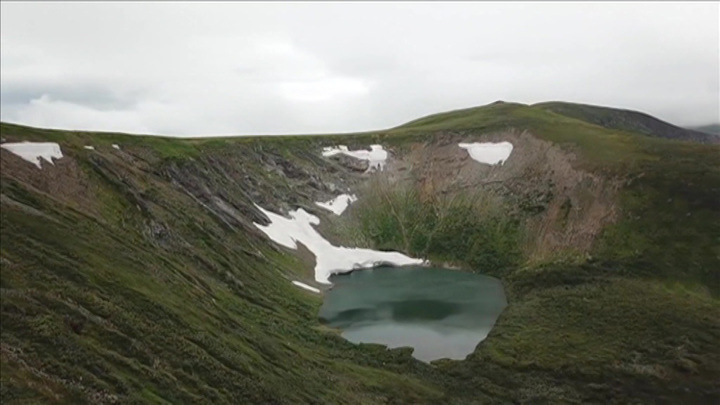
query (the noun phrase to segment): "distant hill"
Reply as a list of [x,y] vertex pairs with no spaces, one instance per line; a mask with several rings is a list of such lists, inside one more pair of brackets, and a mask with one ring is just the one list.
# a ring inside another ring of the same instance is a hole
[[716,135],[720,136],[720,123],[715,123],[717,124],[712,124],[691,128],[690,129],[692,130],[702,132],[709,134]]
[[662,138],[692,141],[711,144],[720,144],[720,137],[714,135],[720,129],[718,125],[711,126],[715,132],[710,132],[706,130],[682,128],[658,119],[642,112],[589,105],[561,102],[547,102],[533,105],[547,110],[570,117],[578,119],[610,129],[629,131]]

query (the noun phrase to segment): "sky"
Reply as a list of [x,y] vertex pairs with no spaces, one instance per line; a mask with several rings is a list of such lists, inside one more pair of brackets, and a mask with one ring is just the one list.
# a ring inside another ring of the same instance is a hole
[[49,128],[109,131],[179,136],[338,133],[390,128],[425,115],[488,104],[498,100],[518,102],[569,101],[638,110],[679,125],[689,126],[720,122],[720,4],[716,2],[682,3],[590,3],[396,2],[215,3],[0,2],[0,120]]

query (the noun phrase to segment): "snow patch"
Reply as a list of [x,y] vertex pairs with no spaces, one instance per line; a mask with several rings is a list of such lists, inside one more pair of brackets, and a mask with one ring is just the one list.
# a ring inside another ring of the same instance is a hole
[[316,293],[320,293],[320,290],[316,288],[303,283],[298,281],[292,281],[292,284],[309,291]]
[[120,149],[119,145],[115,144],[112,144],[112,147],[115,149],[120,150]]
[[501,142],[497,143],[459,143],[459,147],[467,150],[471,158],[479,162],[491,165],[502,164],[508,159],[513,149],[513,145],[509,142]]
[[351,248],[335,246],[321,236],[313,226],[321,223],[318,218],[302,209],[298,209],[289,213],[290,219],[266,210],[255,204],[258,209],[270,219],[271,223],[267,226],[256,223],[253,224],[275,242],[290,249],[297,249],[297,242],[301,243],[316,256],[315,279],[320,284],[330,284],[329,279],[330,275],[348,272],[353,270],[369,268],[385,265],[400,266],[426,264],[423,260],[408,257],[398,252],[384,252],[361,248]]
[[336,147],[327,147],[323,148],[322,155],[326,157],[342,154],[358,159],[367,160],[369,163],[368,171],[375,169],[382,171],[388,156],[387,152],[382,145],[375,144],[370,146],[370,151],[364,150],[351,151],[344,145],[340,145]]
[[85,149],[90,150],[94,150],[96,149],[92,146],[85,145],[84,148]]
[[62,158],[63,156],[60,146],[56,143],[50,142],[24,142],[20,143],[4,143],[0,145],[3,148],[27,161],[36,165],[40,169],[42,169],[41,162],[41,158],[54,165],[53,158],[58,159]]
[[357,197],[354,195],[342,194],[332,200],[325,202],[315,202],[315,204],[330,211],[339,216],[343,213],[350,203],[357,201]]

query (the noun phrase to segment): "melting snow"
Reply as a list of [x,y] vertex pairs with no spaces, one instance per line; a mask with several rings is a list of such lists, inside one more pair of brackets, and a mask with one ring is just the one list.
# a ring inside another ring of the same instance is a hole
[[513,145],[509,142],[501,142],[497,143],[460,143],[458,147],[468,150],[470,157],[478,162],[491,165],[502,164],[508,159],[513,149]]
[[368,171],[374,169],[383,170],[388,155],[387,151],[383,149],[382,145],[370,145],[370,151],[365,150],[349,151],[347,146],[341,145],[337,147],[325,147],[323,150],[322,155],[326,157],[342,154],[358,159],[370,161]]
[[256,207],[270,219],[271,223],[266,226],[255,223],[253,224],[275,242],[290,249],[297,249],[297,242],[301,243],[316,256],[315,279],[320,284],[330,284],[329,280],[330,274],[343,273],[358,269],[370,268],[382,265],[389,265],[400,266],[425,264],[423,260],[409,257],[397,252],[383,252],[360,248],[351,248],[334,246],[320,235],[312,225],[317,225],[321,222],[317,217],[308,213],[302,209],[291,211],[288,218],[265,210],[256,204]]
[[316,288],[303,283],[298,281],[292,281],[292,284],[309,291],[317,293],[320,293],[320,290]]
[[60,147],[57,143],[49,142],[23,142],[21,143],[4,143],[0,146],[25,160],[34,164],[41,169],[41,158],[54,165],[53,158],[58,159],[63,157]]
[[332,212],[339,216],[343,213],[350,203],[357,201],[357,197],[354,195],[342,194],[334,199],[327,202],[316,202],[315,204]]
[[85,147],[84,145],[84,149],[90,150],[94,150],[96,149],[92,146],[90,146],[86,145]]
[[115,144],[112,144],[112,147],[115,149],[120,150],[120,149],[119,145]]

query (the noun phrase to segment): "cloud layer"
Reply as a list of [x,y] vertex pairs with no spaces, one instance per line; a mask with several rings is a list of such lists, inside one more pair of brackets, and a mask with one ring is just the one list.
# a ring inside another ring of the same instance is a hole
[[428,114],[503,100],[530,103],[554,100],[574,101],[640,110],[681,125],[720,122],[720,75],[719,4],[711,2],[694,4],[650,3],[629,4],[363,3],[217,3],[213,4],[179,3],[1,3],[1,7],[1,119],[7,121],[54,128],[119,131],[171,135],[293,134],[343,132],[387,128]]

